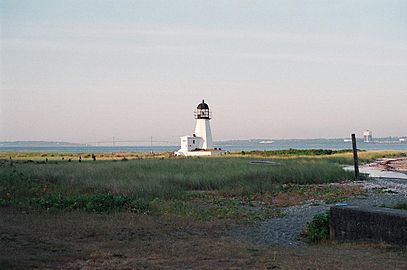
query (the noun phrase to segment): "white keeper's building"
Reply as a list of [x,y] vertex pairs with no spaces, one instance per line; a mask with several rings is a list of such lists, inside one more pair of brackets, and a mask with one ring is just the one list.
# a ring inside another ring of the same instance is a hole
[[181,136],[181,149],[174,153],[179,156],[206,156],[223,154],[225,152],[218,148],[214,148],[212,138],[211,130],[210,125],[210,121],[212,117],[212,113],[208,105],[202,99],[202,103],[199,104],[196,109],[195,112],[196,125],[194,134],[191,136]]

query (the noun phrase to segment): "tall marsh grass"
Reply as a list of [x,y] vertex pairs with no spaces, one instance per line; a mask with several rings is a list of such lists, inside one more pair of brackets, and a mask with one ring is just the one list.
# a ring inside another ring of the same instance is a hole
[[[131,159],[123,161],[113,160],[81,161],[53,160],[37,162],[26,160],[0,159],[0,206],[14,204],[25,206],[34,204],[38,206],[68,209],[83,209],[91,211],[99,211],[119,209],[132,209],[142,212],[155,200],[177,200],[181,201],[190,198],[191,194],[199,194],[204,191],[216,191],[226,196],[250,195],[269,192],[278,192],[284,189],[284,184],[315,184],[344,181],[353,179],[353,173],[342,169],[341,164],[351,164],[353,155],[347,151],[325,153],[320,151],[316,153],[311,151],[307,157],[294,157],[288,158],[284,156],[273,157],[270,152],[263,159],[273,160],[277,164],[252,164],[254,157],[247,154],[243,157],[197,158],[185,158]],[[400,156],[400,152],[394,151],[373,151],[359,153],[361,161],[367,162],[382,157]],[[294,151],[294,156],[303,152]]]
[[11,191],[15,194],[38,191],[34,188],[41,188],[45,192],[59,192],[65,194],[95,194],[104,193],[136,196],[141,198],[150,199],[158,197],[165,198],[184,195],[186,191],[199,191],[218,190],[227,193],[247,193],[271,191],[276,189],[280,185],[286,183],[309,184],[333,182],[352,179],[351,173],[345,171],[338,165],[325,160],[288,159],[279,161],[277,166],[250,164],[250,159],[242,158],[194,158],[192,159],[152,159],[132,160],[124,162],[116,161],[108,161],[73,163],[66,162],[55,164],[18,163],[12,166],[4,165],[0,173],[1,195]]

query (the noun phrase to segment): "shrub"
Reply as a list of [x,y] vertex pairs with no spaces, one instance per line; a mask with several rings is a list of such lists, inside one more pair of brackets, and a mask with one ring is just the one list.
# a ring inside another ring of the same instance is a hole
[[394,208],[397,209],[407,210],[407,202],[403,202],[405,203],[400,203],[395,205]]
[[31,201],[32,204],[43,208],[50,209],[78,210],[82,210],[90,212],[108,212],[114,210],[127,210],[138,213],[143,213],[148,211],[148,204],[141,200],[123,195],[100,194],[82,195],[67,196],[60,193],[52,193],[48,194],[44,194],[40,197],[34,198]]
[[329,239],[329,212],[326,213],[318,214],[314,216],[312,221],[308,223],[306,228],[305,235],[307,239],[311,242],[316,243]]

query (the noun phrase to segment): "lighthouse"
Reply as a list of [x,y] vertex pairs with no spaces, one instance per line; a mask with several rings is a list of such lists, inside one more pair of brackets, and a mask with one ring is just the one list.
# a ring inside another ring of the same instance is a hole
[[212,117],[212,112],[203,99],[202,102],[197,106],[195,111],[194,116],[196,120],[195,133],[191,136],[181,136],[181,149],[174,154],[180,156],[207,156],[221,154],[225,152],[220,149],[214,148],[210,124],[210,121]]
[[207,150],[209,149],[213,149],[212,135],[211,132],[210,124],[211,116],[211,112],[208,105],[206,104],[204,100],[201,101],[203,102],[199,104],[195,112],[196,125],[195,130],[195,136],[202,138],[202,142],[201,149]]

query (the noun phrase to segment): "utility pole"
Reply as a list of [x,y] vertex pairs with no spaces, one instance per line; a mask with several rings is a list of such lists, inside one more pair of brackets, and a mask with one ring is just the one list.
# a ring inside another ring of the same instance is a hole
[[151,155],[152,153],[153,155],[153,138],[151,135],[150,140]]
[[115,137],[113,135],[112,140],[112,145],[115,146]]
[[351,134],[352,140],[353,157],[354,159],[354,167],[355,177],[357,181],[359,178],[359,171],[358,158],[356,142],[356,138],[355,134]]

